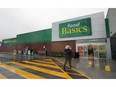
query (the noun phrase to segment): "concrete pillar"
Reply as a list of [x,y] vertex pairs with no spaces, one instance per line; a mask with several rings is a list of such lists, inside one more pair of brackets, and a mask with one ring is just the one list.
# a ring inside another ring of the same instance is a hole
[[111,49],[110,38],[107,38],[106,48],[107,52],[107,59],[112,59],[112,57],[111,54],[112,56]]

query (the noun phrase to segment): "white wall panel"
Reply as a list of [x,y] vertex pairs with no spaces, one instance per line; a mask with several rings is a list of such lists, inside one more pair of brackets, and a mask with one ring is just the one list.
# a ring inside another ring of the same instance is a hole
[[110,36],[111,36],[116,33],[116,8],[110,8],[108,12],[107,17],[109,20],[109,24],[110,32]]
[[[90,38],[88,39],[99,38],[106,38],[106,31],[105,26],[104,13],[102,12],[98,13],[97,13],[90,15],[79,17],[66,20],[57,22],[54,22],[52,25],[52,41],[57,41],[72,40],[87,39]],[[63,38],[59,38],[59,24],[62,23],[76,20],[85,19],[86,18],[91,18],[91,23],[92,31],[92,35],[88,36],[83,36],[73,37]]]

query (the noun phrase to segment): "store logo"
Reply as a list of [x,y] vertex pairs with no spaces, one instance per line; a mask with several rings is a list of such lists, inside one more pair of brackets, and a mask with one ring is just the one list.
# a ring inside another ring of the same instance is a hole
[[78,36],[82,36],[91,35],[91,19],[89,18],[85,19],[79,20],[63,23],[59,24],[59,36],[60,38],[69,37]]
[[7,40],[9,41],[4,41],[4,43],[13,43],[17,41],[15,40]]
[[79,22],[75,24],[68,24],[67,27],[70,28],[79,27],[80,26],[80,22]]

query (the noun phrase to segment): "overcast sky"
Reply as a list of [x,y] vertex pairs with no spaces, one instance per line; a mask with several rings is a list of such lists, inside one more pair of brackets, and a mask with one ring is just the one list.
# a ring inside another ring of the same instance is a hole
[[50,9],[49,7],[47,10],[47,8],[42,9],[38,8],[39,9],[31,8],[24,8],[26,9],[22,8],[0,8],[0,41],[2,41],[2,39],[12,38],[16,37],[17,33],[18,34],[30,32],[36,31],[44,29],[50,28],[52,27],[52,23],[58,21],[64,20],[72,18],[86,15],[95,13],[104,11],[104,14],[106,17],[107,11],[109,9],[105,8],[92,8],[94,9],[90,8],[83,9],[75,8],[56,8],[58,9],[54,8]]

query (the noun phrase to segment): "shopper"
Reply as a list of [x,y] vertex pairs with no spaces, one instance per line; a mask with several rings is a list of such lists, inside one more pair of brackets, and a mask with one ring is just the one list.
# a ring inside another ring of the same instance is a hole
[[17,50],[15,49],[13,49],[13,55],[16,55],[17,54]]
[[66,45],[65,48],[64,52],[65,60],[64,67],[63,67],[65,71],[66,69],[65,70],[67,62],[69,62],[70,69],[71,67],[72,69],[71,63],[72,55],[72,51],[70,46],[68,45]]
[[34,51],[32,47],[30,50],[31,55],[33,55]]

